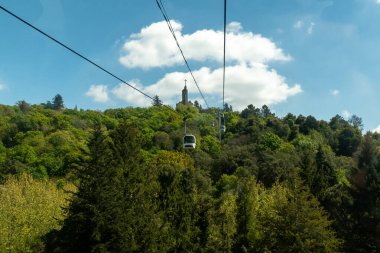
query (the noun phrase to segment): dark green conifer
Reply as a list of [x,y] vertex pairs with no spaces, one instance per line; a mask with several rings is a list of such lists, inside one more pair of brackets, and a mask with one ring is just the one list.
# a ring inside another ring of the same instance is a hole
[[355,188],[353,192],[354,201],[353,208],[353,216],[356,222],[354,224],[352,238],[349,242],[350,247],[359,250],[356,252],[379,252],[375,242],[379,237],[378,232],[380,216],[379,218],[380,198],[380,155],[373,140],[373,135],[370,133],[366,133],[356,155],[357,165],[358,169],[353,174],[353,181]]
[[52,103],[52,109],[59,110],[61,110],[65,108],[62,96],[59,94],[58,94],[53,98]]
[[67,218],[64,220],[62,229],[51,233],[48,237],[47,252],[122,252],[123,248],[123,232],[119,226],[123,214],[122,206],[123,200],[122,196],[123,176],[121,172],[115,165],[114,157],[111,148],[111,141],[98,125],[94,131],[93,137],[89,144],[90,152],[90,157],[86,166],[81,169],[78,174],[80,181],[79,187],[73,198],[67,211]]
[[152,105],[155,106],[161,106],[162,104],[162,102],[158,95],[155,95],[153,98]]

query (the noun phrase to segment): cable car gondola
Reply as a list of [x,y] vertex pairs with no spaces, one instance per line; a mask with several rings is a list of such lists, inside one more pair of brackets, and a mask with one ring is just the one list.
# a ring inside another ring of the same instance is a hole
[[186,134],[183,139],[183,148],[186,149],[195,149],[196,145],[196,138],[195,136],[190,134]]
[[225,118],[224,113],[220,113],[219,116],[219,124],[220,132],[222,133],[226,132]]

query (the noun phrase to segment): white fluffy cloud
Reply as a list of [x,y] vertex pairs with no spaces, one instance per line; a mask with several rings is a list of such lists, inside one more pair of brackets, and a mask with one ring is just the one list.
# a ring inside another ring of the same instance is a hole
[[85,94],[87,96],[93,98],[94,101],[97,102],[104,103],[109,101],[108,90],[108,89],[106,85],[91,85],[89,89]]
[[233,33],[237,33],[241,31],[242,31],[243,27],[242,27],[241,23],[237,22],[232,22],[228,24],[226,28],[227,32]]
[[[269,67],[270,63],[276,61],[288,61],[292,58],[287,55],[268,38],[248,32],[244,32],[240,22],[231,22],[227,28],[228,33],[226,57],[228,62],[226,69],[225,101],[238,110],[243,110],[249,103],[256,106],[269,105],[284,102],[290,97],[302,92],[302,87],[298,84],[289,85],[284,77],[278,74],[276,70]],[[132,34],[124,44],[122,50],[123,55],[119,59],[120,63],[129,68],[139,68],[146,69],[179,65],[183,65],[183,60],[165,22],[158,22],[145,27],[137,34]],[[201,63],[221,63],[223,56],[223,32],[209,29],[199,30],[191,34],[182,34],[182,25],[178,22],[172,21],[173,28],[184,52],[188,60],[192,60]],[[186,78],[188,83],[189,96],[192,100],[196,99],[203,104],[196,86],[193,82],[189,73],[177,71],[165,74],[162,78],[152,84],[142,84],[138,80],[128,81],[131,85],[151,96],[158,95],[165,104],[175,105],[181,98],[181,92]],[[193,73],[202,91],[209,103],[221,103],[222,89],[221,85],[223,69],[219,68],[202,67],[198,69],[193,69]],[[92,86],[88,93],[95,98],[95,94],[101,94],[108,99],[108,94],[112,99],[125,101],[129,106],[149,106],[152,102],[143,95],[125,84],[120,84],[108,90],[105,86]]]
[[[371,131],[374,132],[379,133],[380,135],[380,125],[378,126],[373,130]],[[379,0],[379,2],[380,4],[380,0]]]
[[[112,89],[112,94],[117,98],[126,102],[130,105],[134,106],[145,107],[151,105],[151,101],[145,96],[136,90],[124,83],[122,83]],[[144,90],[144,88],[139,82],[135,80],[136,81],[130,81],[129,84],[136,88],[140,90]]]
[[[165,22],[158,22],[150,25],[142,29],[140,33],[131,35],[125,43],[123,47],[123,56],[119,58],[120,63],[129,68],[135,68],[137,67],[147,69],[155,67],[162,67],[183,64],[183,60]],[[242,25],[237,22],[233,22],[228,25],[228,29],[226,51],[226,59],[230,62],[254,64],[252,63],[267,63],[271,61],[287,61],[291,59],[290,56],[284,54],[282,49],[277,47],[271,40],[260,35],[249,32],[242,32]],[[171,20],[173,29],[187,59],[203,62],[208,60],[221,62],[223,58],[223,32],[209,29],[200,30],[190,34],[182,34],[182,24]]]
[[[269,69],[264,65],[249,66],[244,64],[233,66],[226,68],[226,102],[232,104],[235,109],[242,110],[249,104],[260,106],[264,104],[271,105],[285,101],[289,97],[302,92],[300,85],[296,84],[291,87],[285,82],[285,78],[281,76],[273,69]],[[178,72],[174,72],[165,75],[162,79],[155,83],[145,87],[135,82],[134,86],[149,94],[158,94],[165,103],[173,105],[181,99],[181,91],[184,80],[189,77],[189,73]],[[201,87],[206,99],[215,96],[219,97],[222,93],[222,87],[220,82],[222,74],[222,69],[211,70],[205,67],[193,72],[196,77],[198,83]],[[111,90],[116,97],[136,106],[146,106],[152,103],[151,101],[139,93],[133,90],[125,84],[121,84]],[[196,85],[189,81],[188,86],[190,97],[195,97],[199,96]],[[203,101],[198,98],[197,100],[202,103]]]
[[330,93],[331,95],[335,96],[339,95],[340,91],[336,89],[335,90],[331,90]]

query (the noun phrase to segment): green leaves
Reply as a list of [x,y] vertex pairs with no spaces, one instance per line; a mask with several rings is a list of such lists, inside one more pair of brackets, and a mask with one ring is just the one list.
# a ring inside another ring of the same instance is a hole
[[240,220],[239,242],[235,248],[244,248],[251,252],[338,252],[341,242],[336,237],[335,233],[331,228],[331,221],[328,220],[325,212],[319,205],[318,201],[309,193],[309,191],[297,182],[293,190],[280,184],[276,184],[271,189],[265,189],[252,178],[247,184],[244,193],[240,196],[241,205],[239,214]]
[[[63,219],[63,213],[61,208],[67,205],[68,194],[61,190],[57,189],[54,182],[36,180],[26,174],[22,174],[19,178],[11,177],[2,185],[0,185],[0,252],[34,252],[41,251],[43,247],[42,237],[48,232],[53,229],[60,228],[59,221]],[[73,186],[69,184],[64,188],[74,190]]]
[[[278,117],[266,106],[259,108],[250,105],[240,113],[229,109],[225,114],[227,131],[219,143],[216,121],[217,107],[203,110],[199,107],[178,105],[177,112],[163,107],[110,109],[105,112],[63,109],[63,99],[50,101],[50,109],[20,101],[16,106],[0,106],[0,183],[4,183],[11,173],[19,175],[26,172],[36,178],[51,179],[45,183],[65,188],[67,178],[80,183],[79,190],[74,194],[69,207],[65,209],[66,218],[62,229],[49,231],[53,226],[48,229],[46,251],[70,252],[245,252],[336,252],[341,244],[331,227],[345,240],[342,249],[347,252],[373,252],[378,219],[380,174],[380,136],[375,134],[361,135],[361,120],[357,117],[348,122],[338,115],[328,122],[307,116],[289,114],[282,118]],[[183,117],[188,117],[187,130],[197,137],[197,150],[185,151],[182,147],[184,129]],[[30,196],[26,186],[21,192],[13,187],[15,197],[23,200],[6,215],[23,215],[25,206],[20,203]],[[52,216],[43,216],[37,206],[27,217],[36,215],[48,221]],[[27,223],[18,233],[31,234]],[[47,209],[50,203],[41,202]],[[54,183],[55,176],[61,181]]]

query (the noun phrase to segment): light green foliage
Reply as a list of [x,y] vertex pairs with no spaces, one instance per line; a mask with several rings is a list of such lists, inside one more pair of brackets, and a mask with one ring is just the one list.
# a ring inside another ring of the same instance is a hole
[[159,169],[162,167],[166,167],[172,169],[178,170],[182,170],[193,165],[193,162],[189,156],[185,154],[177,152],[165,151],[160,151],[157,155],[152,162],[152,166],[153,166]]
[[312,129],[314,130],[311,130],[309,135],[312,140],[318,145],[323,145],[327,144],[322,132],[317,132],[319,131]]
[[227,119],[226,123],[226,127],[228,128],[232,128],[236,127],[237,123],[238,125],[239,119],[239,114],[236,112],[229,112],[225,113],[225,118]]
[[46,144],[47,146],[46,140],[42,132],[40,131],[27,131],[25,135],[22,140],[22,144],[25,144],[29,146],[33,147],[37,154],[41,154],[47,151],[46,148]]
[[220,152],[221,148],[221,146],[217,138],[209,135],[207,135],[201,139],[201,143],[200,148],[204,151],[210,154],[216,154]]
[[279,148],[279,151],[284,153],[293,154],[296,152],[295,148],[292,144],[287,142],[283,142]]
[[220,195],[225,192],[231,192],[236,193],[238,189],[238,182],[239,178],[234,174],[235,175],[229,175],[223,174],[218,182],[216,186],[218,195]]
[[280,147],[282,143],[282,139],[274,133],[269,132],[260,136],[259,143],[259,148],[263,150],[272,150],[272,151],[276,150]]
[[191,119],[191,124],[188,125],[197,126],[195,127],[199,129],[200,134],[203,136],[209,135],[213,136],[217,136],[218,134],[218,125],[216,116],[215,116],[211,114],[195,114]]
[[50,137],[48,139],[49,144],[51,144],[58,153],[64,153],[70,150],[73,144],[74,146],[75,144],[75,139],[73,136],[72,132],[68,131],[58,131],[48,136]]
[[169,134],[168,134],[165,132],[159,132],[161,131],[157,132],[156,133],[154,137],[154,144],[161,149],[166,150],[171,149],[173,146],[173,144],[170,138]]
[[19,145],[9,150],[8,155],[11,159],[14,159],[25,164],[30,165],[36,161],[37,159],[36,153],[32,147],[28,145],[22,144],[23,145]]
[[309,137],[308,136],[300,135],[300,136],[291,142],[298,150],[307,150],[314,154],[317,152],[318,144]]
[[[26,174],[22,174],[19,178],[11,177],[2,185],[0,185],[0,252],[35,252],[41,250],[43,246],[41,238],[45,234],[52,229],[56,229],[60,227],[58,221],[63,219],[62,207],[67,205],[68,194],[62,190],[58,190],[54,182],[50,181],[39,181]],[[72,190],[74,190],[73,186],[67,185]]]
[[51,122],[52,119],[46,115],[40,112],[36,111],[36,112],[31,113],[31,125],[33,130],[40,131],[44,133],[46,133],[50,130],[52,129]]
[[214,210],[210,211],[208,231],[208,237],[207,248],[214,252],[232,252],[232,249],[235,242],[235,238],[237,230],[237,223],[236,219],[237,213],[237,196],[231,192],[227,192],[222,194],[219,201],[218,201]]
[[198,113],[199,111],[200,110],[196,107],[192,106],[188,106],[181,104],[183,103],[178,103],[180,104],[177,104],[176,109],[178,112],[188,118],[192,117],[192,115]]
[[337,173],[337,180],[340,185],[345,185],[343,186],[351,187],[351,183],[348,181],[347,174],[347,170],[344,168],[338,168]]
[[325,211],[320,207],[318,202],[307,190],[297,183],[294,185],[294,189],[290,189],[279,184],[274,185],[271,189],[266,189],[262,186],[251,179],[247,185],[245,196],[242,197],[244,206],[242,215],[245,222],[246,230],[246,238],[240,246],[244,248],[249,252],[338,252],[341,243],[336,237],[335,233],[331,228],[331,221],[328,220]]

